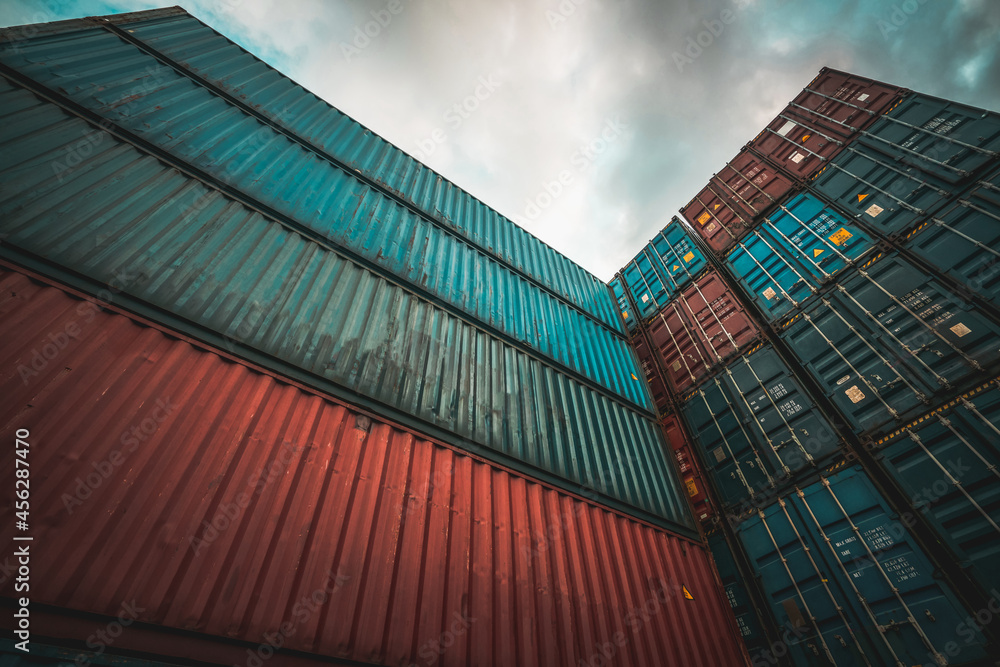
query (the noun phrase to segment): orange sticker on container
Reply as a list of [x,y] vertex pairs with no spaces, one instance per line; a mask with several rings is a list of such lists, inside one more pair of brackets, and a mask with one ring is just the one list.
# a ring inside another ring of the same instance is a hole
[[628,319],[629,315],[627,311],[623,311],[622,313],[623,319]]
[[684,255],[683,259],[686,263],[690,263],[693,260],[694,256],[693,251],[689,251],[686,255]]
[[690,600],[694,600],[694,596],[690,593],[686,587],[682,585],[682,589],[684,596],[684,598]]
[[823,249],[813,249],[813,258],[817,257],[826,251]]
[[842,227],[827,238],[836,245],[841,245],[854,236],[854,235]]
[[696,485],[693,479],[684,480],[687,488],[687,491],[690,497],[694,497],[698,494],[698,490]]
[[857,197],[858,197],[858,201],[859,203],[864,200],[867,196],[870,196],[867,194],[858,194]]
[[709,212],[705,211],[696,220],[699,224],[704,225],[707,221],[711,219],[711,216]]

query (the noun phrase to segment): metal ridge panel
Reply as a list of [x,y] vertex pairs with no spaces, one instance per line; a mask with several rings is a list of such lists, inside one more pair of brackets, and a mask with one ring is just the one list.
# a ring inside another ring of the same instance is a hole
[[[429,222],[558,296],[620,336],[623,332],[601,281],[542,243],[550,257],[545,258],[532,250],[540,241],[490,209],[485,221],[477,210],[479,202],[338,111],[268,67],[268,71],[300,92],[303,97],[265,114],[266,99],[251,104],[201,76],[187,63],[178,63],[135,37],[136,28],[119,29],[119,21],[105,21],[103,17],[94,17],[92,25],[105,26],[110,32],[81,31],[77,36],[63,35],[59,40],[27,40],[6,59],[40,81],[74,79],[79,83],[88,74],[113,77],[75,86],[70,96],[117,122],[138,121],[131,129],[140,133],[160,130],[146,113],[140,123],[135,108],[144,105],[156,116],[170,115],[170,103],[183,101],[192,112],[206,107],[177,92],[156,96],[168,77],[184,80],[233,105],[233,116],[218,124],[228,132],[240,125],[239,116],[247,114],[262,124],[262,130],[244,132],[259,139],[264,128],[273,129],[276,155],[286,151],[279,145],[281,136],[302,148],[299,168],[314,169],[316,156],[422,216]],[[121,98],[99,108],[94,106],[89,86],[96,86],[99,92],[128,89]],[[309,108],[322,107],[319,121],[339,127],[316,133],[316,110],[306,118],[298,106],[306,96],[314,101]],[[403,166],[390,173],[379,173],[369,162],[396,153]],[[227,176],[232,165],[213,159],[207,163]],[[78,56],[81,50],[101,55],[96,63]],[[179,18],[212,30],[187,15],[171,15],[174,22]],[[45,64],[39,70],[35,56],[39,48],[44,53]],[[165,129],[168,136],[181,134],[185,128],[173,126]],[[296,174],[296,165],[285,162],[281,170]],[[288,117],[293,109],[302,122],[297,124]],[[193,121],[201,128],[209,124],[204,117]],[[367,153],[359,147],[370,141],[375,144]],[[351,126],[348,136],[342,132],[344,123]],[[577,272],[583,280],[569,280]],[[393,182],[393,174],[406,181]],[[86,73],[77,66],[93,68]],[[257,159],[266,152],[256,151]],[[174,144],[173,151],[183,148]]]
[[689,525],[678,481],[666,461],[655,424],[648,419],[398,286],[187,177],[109,137],[90,143],[85,168],[49,177],[43,167],[82,132],[83,122],[74,119],[59,132],[61,112],[19,91],[5,106],[31,110],[3,127],[39,150],[19,164],[0,192],[5,252],[29,252],[80,274],[71,280],[110,285],[120,294],[184,321],[184,325],[222,338],[226,343],[299,368],[316,381],[335,384],[416,417],[492,451],[489,455],[512,459],[578,485],[596,479],[601,492],[632,507],[682,525]]
[[[666,655],[689,665],[745,664],[711,560],[699,545],[511,473],[274,378],[11,270],[0,274],[0,367],[6,401],[0,409],[5,437],[27,429],[33,475],[30,531],[41,548],[31,566],[47,575],[32,580],[32,603],[113,616],[132,601],[140,622],[259,643],[290,622],[295,632],[283,632],[288,649],[381,664],[409,664],[430,654],[443,665],[577,665],[599,651],[611,651],[623,665],[661,665]],[[306,615],[295,603],[319,590],[324,593]],[[14,513],[4,513],[1,533],[9,538],[14,530]],[[3,464],[13,467],[14,448],[6,449]],[[0,595],[11,597],[14,580],[7,580]]]
[[[578,374],[580,380],[612,393],[647,412],[652,410],[650,398],[638,378],[638,369],[627,350],[627,341],[524,281],[485,260],[485,256],[447,242],[440,234],[423,237],[419,219],[342,181],[323,197],[327,223],[319,227],[271,206],[272,201],[258,199],[231,185],[230,179],[219,180],[138,137],[66,99],[0,64],[0,73],[71,112],[194,177],[297,230],[336,247],[337,251],[381,274],[389,274],[410,286],[415,291],[429,293],[430,300],[441,302],[482,323],[481,328],[509,337],[512,345],[532,347],[571,375]],[[86,159],[98,140],[85,129],[79,133],[89,138],[80,145],[70,141],[63,156],[51,155],[53,173],[59,182],[79,169],[75,161]],[[415,257],[399,243],[398,232],[409,237],[408,244],[426,247],[425,257]],[[25,152],[50,149],[27,143]],[[388,252],[377,241],[384,241],[396,249]],[[12,113],[26,113],[18,105],[13,106]]]

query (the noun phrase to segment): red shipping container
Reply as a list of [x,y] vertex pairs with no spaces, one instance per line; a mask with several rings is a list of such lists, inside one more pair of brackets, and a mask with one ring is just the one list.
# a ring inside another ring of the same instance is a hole
[[667,414],[671,411],[670,402],[670,395],[652,354],[653,353],[644,336],[640,334],[632,339],[631,344],[639,359],[640,365],[651,393],[659,415]]
[[716,272],[709,270],[667,305],[650,324],[649,334],[661,359],[670,389],[678,395],[684,394],[709,373],[711,369],[721,364],[757,339],[758,330],[750,316],[745,312],[738,299]]
[[705,190],[681,211],[714,251],[723,252],[757,223],[759,217],[776,205],[794,186],[793,182],[772,165],[754,153],[744,149],[719,172],[712,177],[709,186],[714,198]]
[[905,89],[831,69],[824,68],[819,74],[749,145],[755,152],[773,162],[788,174],[800,180],[807,180],[824,166],[852,140],[857,133],[870,125],[904,93]]
[[680,211],[689,223],[707,243],[710,248],[721,255],[733,245],[747,231],[752,227],[752,221],[748,215],[730,205],[728,197],[719,196],[710,183],[690,202]]
[[674,451],[682,478],[685,484],[695,513],[695,517],[699,522],[703,523],[711,519],[715,514],[715,509],[709,497],[705,477],[702,473],[701,467],[684,432],[677,415],[670,415],[662,419],[661,425],[668,442]]
[[[116,636],[113,648],[157,653],[182,662],[196,659],[243,664],[249,651],[280,636],[282,647],[306,653],[295,657],[278,650],[271,664],[301,664],[311,654],[378,664],[517,665],[606,665],[744,665],[747,658],[712,563],[701,546],[588,501],[501,468],[215,351],[7,267],[0,274],[4,441],[27,440],[31,474],[32,604],[32,632],[61,641],[81,640],[94,631],[94,614],[107,620],[128,605],[138,623]],[[9,545],[16,528],[11,495],[6,495],[1,534]],[[4,469],[15,470],[15,447],[2,453]],[[5,598],[17,596],[11,577],[0,588]]]

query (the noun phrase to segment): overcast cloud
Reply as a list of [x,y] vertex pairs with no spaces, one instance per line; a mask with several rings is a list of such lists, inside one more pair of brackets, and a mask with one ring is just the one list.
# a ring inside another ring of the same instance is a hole
[[[993,110],[1000,110],[1000,3],[995,0],[664,0],[552,0],[536,2],[445,0],[190,0],[181,4],[193,14],[421,160],[606,281],[825,65]],[[18,0],[0,3],[0,26],[152,8],[163,4],[136,0]],[[394,15],[385,10],[397,1],[401,9]]]

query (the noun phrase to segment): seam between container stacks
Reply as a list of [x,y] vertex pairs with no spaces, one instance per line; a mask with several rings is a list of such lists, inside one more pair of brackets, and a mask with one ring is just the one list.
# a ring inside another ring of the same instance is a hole
[[[595,501],[550,481],[553,474],[520,461],[526,470],[521,470],[501,460],[484,455],[483,451],[502,453],[447,431],[443,435],[435,434],[442,429],[370,398],[352,391],[324,378],[319,379],[347,395],[341,396],[284,372],[279,368],[266,366],[250,357],[227,351],[206,339],[222,335],[207,330],[178,316],[173,316],[174,320],[196,331],[207,331],[205,339],[185,330],[154,319],[123,304],[132,301],[152,311],[160,309],[125,295],[116,297],[119,304],[108,303],[85,289],[81,283],[99,283],[65,268],[62,277],[43,272],[36,265],[45,263],[44,259],[11,256],[10,244],[5,243],[0,246],[0,268],[23,274],[32,280],[58,289],[75,298],[97,303],[100,307],[174,339],[180,340],[204,352],[210,353],[327,401],[448,449],[510,475],[536,483],[561,495],[617,515],[703,547],[696,535],[696,531],[640,508],[630,506],[609,496],[604,496],[610,503]],[[298,374],[313,378],[309,372],[275,358],[276,366],[288,366]],[[267,353],[248,348],[264,361],[272,359]],[[411,420],[428,429],[408,424],[406,420]],[[76,286],[69,281],[70,277],[78,279]],[[247,347],[235,342],[239,348]]]
[[[114,24],[98,17],[92,17],[92,21],[150,56],[159,60],[179,74],[193,81],[291,141],[332,164],[351,176],[453,237],[483,254],[554,297],[559,302],[580,313],[620,339],[627,341],[626,336],[592,313],[571,301],[536,278],[470,238],[451,229],[441,220],[391,190],[384,185],[305,139],[283,125],[271,119],[245,102],[191,70],[182,66],[171,58]],[[386,143],[396,149],[394,144]]]
[[135,135],[129,131],[0,62],[0,74],[14,85],[18,86],[124,142],[164,163],[184,175],[201,183],[325,249],[359,266],[422,301],[429,303],[490,336],[501,341],[542,364],[574,380],[608,399],[648,419],[655,419],[654,413],[628,398],[619,394],[557,360],[548,357],[506,333],[474,318],[460,309],[414,284],[403,280],[374,263],[270,207],[238,189],[221,182],[213,176]]

